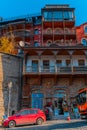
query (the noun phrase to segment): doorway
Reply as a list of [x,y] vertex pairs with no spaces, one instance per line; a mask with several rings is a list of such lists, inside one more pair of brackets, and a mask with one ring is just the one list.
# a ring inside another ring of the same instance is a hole
[[32,106],[30,107],[35,108],[43,109],[43,101],[44,95],[41,93],[32,93]]
[[56,115],[63,115],[64,113],[63,114],[63,109],[62,105],[63,99],[66,95],[65,92],[65,90],[57,90],[55,94],[54,95],[53,101],[54,107],[54,116],[56,111]]
[[63,98],[55,98],[54,101],[53,105],[54,103],[54,112],[56,108],[56,112],[58,112],[58,115],[62,115],[63,114],[63,110],[62,106]]
[[62,106],[63,98],[59,98],[58,101],[58,106],[59,114],[62,115],[63,113],[63,107]]

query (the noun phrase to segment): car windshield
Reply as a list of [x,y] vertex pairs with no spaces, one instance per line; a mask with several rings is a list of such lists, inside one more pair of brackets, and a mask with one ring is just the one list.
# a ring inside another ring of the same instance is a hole
[[87,92],[85,91],[81,93],[76,96],[76,99],[78,104],[82,104],[86,102],[87,100]]

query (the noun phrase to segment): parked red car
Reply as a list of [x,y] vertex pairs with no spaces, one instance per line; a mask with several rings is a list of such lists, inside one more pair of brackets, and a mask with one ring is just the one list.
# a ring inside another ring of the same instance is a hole
[[33,124],[41,125],[42,123],[46,121],[46,117],[43,111],[39,109],[34,108],[30,108],[30,110],[28,107],[27,109],[23,109],[18,112],[15,114],[11,116],[10,116],[2,121],[2,126],[6,127],[10,127],[10,128],[14,127],[18,125]]

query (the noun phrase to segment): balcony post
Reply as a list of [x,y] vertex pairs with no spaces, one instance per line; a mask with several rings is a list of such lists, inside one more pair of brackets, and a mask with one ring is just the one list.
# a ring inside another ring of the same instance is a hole
[[53,51],[54,55],[55,63],[54,61],[55,65],[54,63],[55,67],[55,71],[57,74],[57,67],[56,60],[56,56],[58,52],[59,51]]
[[73,73],[73,61],[72,57],[73,51],[69,51],[71,63],[71,73]]
[[41,71],[41,57],[42,51],[39,51],[38,54],[39,61],[38,68],[39,74]]
[[87,51],[85,51],[85,53],[86,61],[85,66],[87,66]]

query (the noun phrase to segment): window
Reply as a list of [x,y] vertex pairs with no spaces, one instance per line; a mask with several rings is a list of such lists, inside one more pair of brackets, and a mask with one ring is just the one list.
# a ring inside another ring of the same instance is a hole
[[78,60],[78,65],[81,66],[85,66],[84,60],[82,59],[83,60]]
[[87,96],[87,92],[85,91],[81,93],[77,96],[76,97],[77,102],[78,104],[82,104],[86,102]]
[[63,18],[66,20],[70,19],[69,18],[69,12],[68,11],[64,11],[63,14]]
[[54,20],[56,20],[57,22],[58,18],[58,12],[54,12],[53,17],[54,15]]
[[60,45],[60,41],[58,40],[56,40],[55,43],[56,44]]
[[50,29],[47,29],[47,34],[51,34],[52,33],[52,29],[48,28]]
[[38,112],[38,110],[30,110],[30,114],[37,114]]
[[53,16],[53,14],[50,10],[49,12],[44,12],[44,16],[45,20],[49,21],[52,20]]
[[57,28],[56,30],[55,28],[55,33],[58,34],[62,32],[61,28]]
[[38,70],[38,61],[37,60],[33,60],[32,63],[32,70],[33,72],[37,72]]
[[22,115],[26,115],[30,113],[29,110],[24,110],[19,113],[18,114]]
[[34,42],[34,46],[37,47],[39,46],[39,44],[36,40],[36,42]]
[[48,40],[46,45],[49,46],[51,45],[52,41],[49,40],[49,42]]
[[55,13],[54,11],[53,17],[54,15],[54,20],[57,21],[58,20],[62,20],[63,18],[63,17],[62,13],[63,15],[62,11],[56,11]]
[[36,35],[39,34],[39,30],[37,29],[35,29],[34,31],[34,35],[35,33]]
[[62,65],[62,61],[60,60],[58,60],[56,61],[57,67],[61,67]]
[[66,60],[66,66],[70,66],[71,65],[71,61],[70,60]]
[[87,32],[87,26],[85,26],[84,31],[86,34]]
[[44,60],[43,63],[43,69],[48,70],[49,70],[49,60]]
[[73,13],[72,11],[69,11],[69,20],[73,20],[73,16],[74,18]]
[[84,39],[82,39],[82,44],[85,46],[87,46],[87,41],[84,37]]

